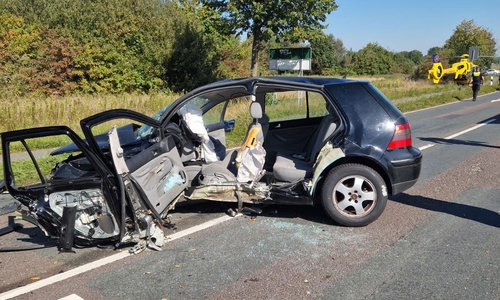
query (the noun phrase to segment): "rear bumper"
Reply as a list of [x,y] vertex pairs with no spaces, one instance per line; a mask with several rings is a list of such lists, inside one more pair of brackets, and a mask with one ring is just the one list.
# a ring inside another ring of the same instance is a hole
[[390,175],[392,184],[391,193],[393,195],[401,192],[413,186],[417,181],[420,175],[422,163],[422,153],[417,149],[412,147],[408,149],[405,149],[406,153],[406,157],[398,159],[392,159],[388,161]]

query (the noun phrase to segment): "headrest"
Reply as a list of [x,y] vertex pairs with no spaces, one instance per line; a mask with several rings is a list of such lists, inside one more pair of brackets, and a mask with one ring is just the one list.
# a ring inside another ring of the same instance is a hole
[[252,102],[250,106],[250,113],[252,118],[254,119],[258,119],[262,118],[262,113],[263,115],[262,109],[260,103],[256,102]]

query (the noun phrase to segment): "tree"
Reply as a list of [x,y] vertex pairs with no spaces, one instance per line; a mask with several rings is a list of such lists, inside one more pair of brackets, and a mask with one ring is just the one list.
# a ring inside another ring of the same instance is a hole
[[0,11],[0,91],[2,94],[17,95],[22,95],[30,92],[29,81],[33,73],[33,64],[36,60],[37,45],[42,38],[37,26],[27,24],[23,18],[9,13]]
[[381,46],[376,43],[368,43],[365,47],[354,54],[352,62],[352,68],[356,74],[363,75],[371,75],[388,74],[392,72],[393,64],[394,66],[393,54]]
[[414,71],[415,63],[405,55],[409,52],[398,52],[400,53],[395,53],[393,57],[394,63],[392,67],[392,73],[403,74],[410,74]]
[[59,95],[68,94],[77,88],[77,84],[71,80],[73,75],[72,71],[74,64],[74,59],[80,47],[76,46],[71,38],[62,37],[57,30],[49,29],[42,34],[42,39],[37,42],[36,46],[38,51],[37,58],[32,64],[33,73],[29,80],[31,91],[48,95],[52,94]]
[[423,59],[423,55],[420,51],[416,50],[413,50],[409,52],[408,51],[404,51],[400,52],[404,57],[410,60],[416,65],[420,63]]
[[[494,56],[496,52],[496,42],[491,32],[475,24],[474,20],[467,21],[463,20],[456,28],[452,35],[445,43],[444,48],[452,51],[453,55],[458,56],[469,53],[469,47],[479,47],[479,56]],[[482,66],[490,66],[494,59],[495,58],[481,58],[474,62],[475,63]]]
[[186,22],[182,24],[178,24],[175,29],[178,34],[170,56],[166,63],[168,71],[165,75],[165,79],[172,90],[177,92],[185,90],[189,91],[197,87],[211,82],[216,79],[215,74],[218,67],[218,58],[212,50],[216,47],[212,44],[213,40],[206,38],[195,24]]
[[310,42],[313,53],[312,65],[312,69],[313,73],[321,75],[328,69],[332,69],[335,65],[335,50],[334,45],[335,39],[332,34],[326,35],[322,33],[310,39]]
[[[11,1],[0,1],[0,8],[24,19],[26,24],[35,24],[41,28],[57,29],[58,37],[73,41],[81,48],[74,57],[71,79],[78,83],[78,90],[89,93],[110,92],[115,93],[139,91],[147,92],[152,89],[164,87],[162,79],[167,72],[166,63],[178,34],[172,26],[188,19],[175,1],[151,0],[101,0],[97,1],[35,0],[26,1],[20,0]],[[47,59],[56,58],[56,56],[47,52],[39,52]],[[55,78],[59,78],[61,74],[56,74]]]
[[322,32],[309,40],[312,50],[312,72],[321,75],[330,75],[335,73],[342,72],[342,70],[347,51],[343,44],[342,40],[336,38],[331,34],[326,35]]
[[439,52],[444,48],[436,46],[435,46],[430,48],[429,48],[427,52],[427,55],[431,55],[435,54]]
[[252,76],[257,76],[258,72],[258,57],[259,53],[263,48],[265,43],[275,36],[282,40],[289,40],[293,42],[302,41],[309,39],[321,29],[327,28],[322,23],[326,20],[326,16],[337,8],[335,1],[329,0],[201,0],[200,2],[218,13],[218,18],[213,19],[220,23],[220,19],[226,20],[223,23],[224,27],[231,33],[238,34],[247,33],[253,38],[251,64]]

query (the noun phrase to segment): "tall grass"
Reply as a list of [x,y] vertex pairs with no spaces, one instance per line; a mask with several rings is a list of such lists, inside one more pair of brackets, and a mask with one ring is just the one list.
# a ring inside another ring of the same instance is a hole
[[27,128],[54,125],[66,125],[77,131],[79,127],[79,121],[84,118],[106,110],[118,108],[124,108],[134,110],[147,115],[152,115],[157,112],[160,108],[177,99],[181,95],[172,95],[159,93],[151,95],[130,95],[78,96],[57,97],[41,98],[22,98],[0,99],[0,132],[9,131]]

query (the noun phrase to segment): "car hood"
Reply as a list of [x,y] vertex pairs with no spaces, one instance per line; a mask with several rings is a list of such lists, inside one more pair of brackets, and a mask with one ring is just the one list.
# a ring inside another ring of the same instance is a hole
[[[137,139],[136,132],[140,127],[135,124],[129,124],[118,128],[117,129],[118,136],[122,146],[128,146],[141,143],[141,141]],[[56,155],[66,153],[70,153],[80,151],[78,147],[74,144],[70,144],[54,150],[49,154]],[[108,132],[94,136],[97,143],[101,149],[109,149]],[[88,145],[86,138],[84,142]]]

